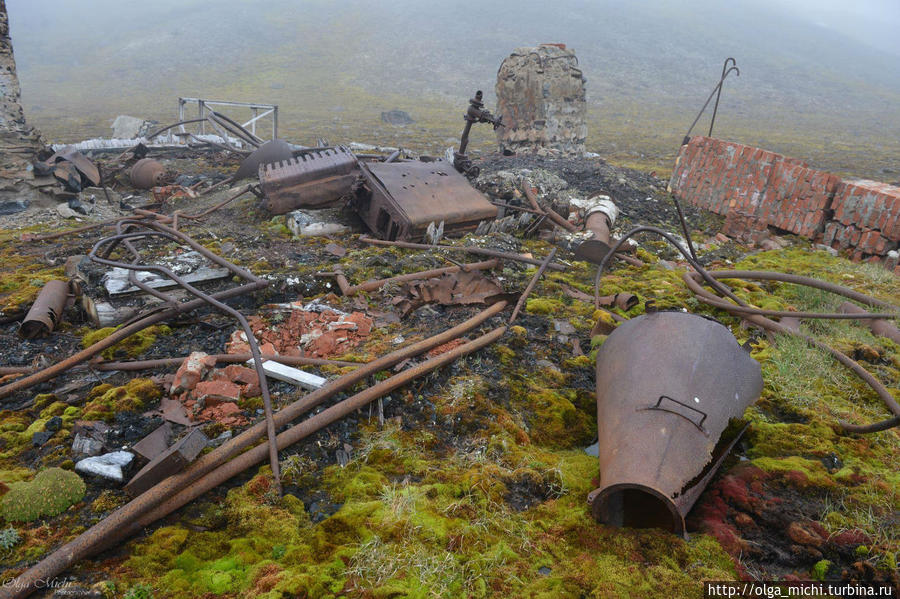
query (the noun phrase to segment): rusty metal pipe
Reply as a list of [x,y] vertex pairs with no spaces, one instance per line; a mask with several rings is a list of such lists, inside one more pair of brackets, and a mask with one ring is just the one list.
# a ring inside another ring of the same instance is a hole
[[625,292],[621,292],[613,295],[603,296],[599,298],[599,302],[600,306],[609,307],[614,306],[624,311],[628,311],[639,303],[638,297],[633,294]]
[[51,280],[44,285],[27,314],[18,331],[20,336],[26,339],[31,339],[51,333],[61,320],[65,307],[70,296],[70,286],[67,281],[59,280]]
[[499,260],[495,259],[485,261],[466,264],[459,266],[453,266],[406,274],[379,280],[365,282],[355,286],[351,286],[341,291],[347,296],[351,296],[361,292],[367,292],[379,290],[386,285],[418,280],[438,277],[443,275],[455,273],[461,270],[467,271],[480,270],[489,270],[494,268],[499,264]]
[[[845,431],[855,433],[870,433],[888,429],[900,425],[900,406],[883,384],[864,368],[851,358],[839,351],[807,335],[798,332],[760,315],[743,313],[739,315],[752,323],[772,332],[798,336],[814,346],[831,354],[834,358],[852,371],[862,380],[872,388],[894,415],[892,418],[868,425],[857,425],[841,420],[837,421]],[[703,288],[694,273],[684,273],[683,279],[691,291],[701,300],[719,300],[720,298]],[[722,308],[728,310],[727,306]]]
[[[539,267],[542,261],[524,255],[471,246],[461,246],[431,245],[400,241],[391,241],[378,239],[365,236],[360,236],[359,241],[371,245],[391,246],[407,249],[430,250],[437,250],[462,251],[472,254],[516,261],[534,265]],[[567,266],[557,263],[550,263],[547,268],[556,271],[565,271]]]
[[[330,407],[283,432],[277,438],[279,449],[283,449],[322,429],[392,391],[461,357],[485,347],[500,338],[507,329],[504,325],[471,341],[419,364],[374,385],[357,394]],[[132,525],[126,534],[132,534],[147,526],[264,459],[265,455],[262,446],[257,446],[205,476],[178,494],[170,498]]]
[[[865,320],[865,322],[874,335],[890,339],[894,342],[900,344],[900,330],[894,325],[886,320],[880,319]],[[860,315],[869,313],[863,309],[850,302],[843,302],[838,309],[843,313]]]
[[508,322],[511,325],[515,320],[526,301],[528,297],[552,260],[556,253],[557,249],[554,247],[544,260],[529,282],[519,299]]
[[[187,357],[177,357],[148,360],[98,362],[91,364],[91,368],[100,371],[129,371],[150,369],[181,365]],[[359,366],[365,363],[331,360],[299,356],[287,356],[275,354],[261,353],[262,360],[272,360],[283,364],[290,365],[336,366],[338,367]],[[253,358],[251,353],[240,353],[238,354],[217,354],[209,356],[215,359],[217,363],[243,363]]]
[[[61,547],[19,577],[24,587],[17,591],[0,587],[0,597],[22,597],[29,593],[37,580],[52,578],[77,562],[95,553],[112,537],[131,525],[133,521],[256,442],[265,432],[265,422],[259,422],[208,454],[202,456],[185,470],[166,479],[115,511],[72,541]],[[275,414],[276,424],[281,427],[338,393],[382,370],[462,336],[500,312],[507,306],[507,302],[499,301],[473,317],[442,333],[392,352],[328,383],[320,389],[287,406]]]
[[531,185],[527,181],[523,181],[522,188],[523,192],[534,210],[541,211],[555,223],[562,228],[570,232],[574,232],[578,230],[577,226],[565,219],[549,207],[545,208],[540,205]]

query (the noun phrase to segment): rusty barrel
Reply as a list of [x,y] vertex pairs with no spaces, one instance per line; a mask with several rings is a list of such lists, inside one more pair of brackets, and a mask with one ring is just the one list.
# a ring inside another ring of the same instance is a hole
[[720,460],[713,461],[713,451],[730,418],[740,417],[746,408],[758,398],[763,384],[760,365],[743,349],[725,326],[701,316],[678,312],[648,313],[620,324],[598,351],[596,368],[600,486],[587,496],[595,519],[605,524],[638,528],[659,527],[684,536],[684,518],[711,477]]

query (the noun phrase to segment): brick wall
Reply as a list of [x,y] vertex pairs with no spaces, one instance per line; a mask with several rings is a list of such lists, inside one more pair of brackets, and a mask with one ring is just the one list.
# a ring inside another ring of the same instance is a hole
[[802,161],[754,147],[696,135],[681,148],[669,186],[670,191],[682,200],[715,213],[751,221],[814,239],[835,248],[848,250],[854,259],[880,258],[900,245],[900,187],[865,180],[845,181],[836,175],[812,168]]

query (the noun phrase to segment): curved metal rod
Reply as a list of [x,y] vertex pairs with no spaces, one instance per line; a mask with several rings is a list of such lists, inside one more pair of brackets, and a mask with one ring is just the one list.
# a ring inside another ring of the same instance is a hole
[[[221,113],[215,111],[206,107],[209,112],[209,117],[213,119],[220,125],[257,148],[263,143],[263,140],[244,128],[244,127],[232,119]],[[230,129],[226,124],[233,126],[234,130]]]
[[740,76],[740,71],[735,65],[726,70],[722,77],[716,86],[712,91],[695,119],[688,130],[683,139],[682,145],[685,145],[690,140],[690,133],[699,120],[712,98],[721,88],[725,79],[732,71],[736,71],[738,76]]
[[[728,57],[724,62],[718,90],[709,128],[708,136],[712,138],[712,133],[723,85],[724,80],[726,76],[726,70],[728,69],[729,61],[731,61],[733,67],[736,69],[736,60],[732,57]],[[739,69],[737,75],[740,76]]]
[[[626,233],[607,254],[598,267],[594,288],[595,298],[595,307],[599,307],[599,282],[609,257],[627,239],[638,233],[646,231],[660,235],[675,246],[696,271],[694,275],[686,272],[683,278],[690,289],[700,299],[723,309],[736,312],[741,308],[741,317],[767,330],[798,336],[815,346],[828,352],[837,360],[846,366],[875,391],[895,417],[867,425],[855,425],[839,419],[839,424],[845,431],[853,433],[869,433],[881,431],[900,425],[900,406],[887,389],[872,375],[855,361],[841,352],[802,333],[791,330],[761,315],[759,310],[750,307],[717,280],[713,274],[708,271],[690,257],[686,250],[679,245],[672,235],[658,228],[647,226],[639,226]],[[737,307],[730,304],[718,305],[721,299],[705,291],[694,278],[698,275],[707,281],[710,285],[736,302]],[[869,305],[891,305],[840,286],[836,287],[869,299]],[[792,276],[779,273],[769,273],[762,271],[761,275],[785,277]],[[743,278],[733,275],[745,273],[741,271],[724,271],[734,278]],[[831,289],[825,289],[849,297],[846,293]],[[832,284],[819,281],[821,288]]]
[[[164,231],[152,230],[148,232],[120,233],[115,236],[98,241],[88,255],[92,261],[108,266],[129,269],[129,281],[135,286],[175,307],[178,303],[171,297],[139,281],[135,271],[139,270],[159,273],[173,281],[192,295],[208,303],[238,320],[246,336],[254,362],[255,370],[259,379],[266,420],[270,461],[277,492],[281,494],[280,472],[272,405],[260,351],[252,330],[247,320],[240,312],[196,288],[169,269],[158,265],[137,265],[140,255],[130,242],[134,239],[152,237],[160,237],[178,242],[177,236]],[[106,257],[119,242],[123,243],[131,254],[135,257],[133,262],[127,263],[113,260],[97,255],[98,249],[106,245],[111,246],[103,253]],[[136,223],[122,220],[117,226],[117,231],[122,231],[122,227],[136,228],[147,223]]]

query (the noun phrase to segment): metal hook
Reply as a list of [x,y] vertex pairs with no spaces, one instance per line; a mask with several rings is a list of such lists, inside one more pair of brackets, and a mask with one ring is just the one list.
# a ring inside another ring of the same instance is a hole
[[[699,120],[714,95],[718,94],[716,98],[716,103],[712,119],[710,126],[709,135],[712,136],[712,128],[715,118],[715,112],[718,106],[719,98],[724,81],[733,70],[740,76],[740,72],[737,66],[734,58],[730,57],[725,60],[723,67],[723,71],[719,81],[712,91],[688,130],[683,139],[682,145],[688,144],[690,137],[690,133]],[[733,65],[729,67],[729,60]]]

